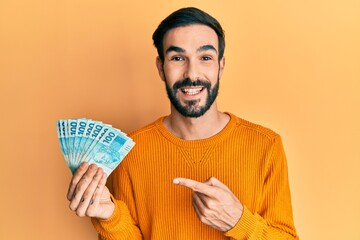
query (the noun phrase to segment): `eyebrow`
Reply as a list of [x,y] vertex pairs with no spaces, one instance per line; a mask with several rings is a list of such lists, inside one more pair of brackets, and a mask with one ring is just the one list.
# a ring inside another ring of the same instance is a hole
[[[168,47],[165,53],[168,53],[172,51],[179,53],[182,53],[187,52],[183,48],[171,45],[172,46]],[[197,50],[197,52],[201,52],[209,50],[215,51],[217,54],[217,52],[216,48],[212,45],[204,45],[200,47]]]
[[178,47],[172,45],[172,47],[171,45],[168,49],[167,47],[166,53],[173,51],[176,52],[180,53],[184,53],[186,51],[182,48]]
[[217,54],[217,51],[213,45],[206,45],[199,47],[197,50],[197,52],[207,51],[208,50],[212,50],[216,52]]

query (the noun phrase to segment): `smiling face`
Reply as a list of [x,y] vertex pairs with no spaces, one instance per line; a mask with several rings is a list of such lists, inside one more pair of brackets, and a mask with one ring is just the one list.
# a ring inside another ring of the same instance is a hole
[[218,92],[219,82],[224,66],[224,58],[219,60],[218,43],[218,38],[214,30],[204,25],[195,24],[187,26],[174,28],[166,33],[163,40],[164,52],[164,61],[162,62],[158,56],[157,61],[157,65],[159,72],[161,78],[165,81],[167,93],[173,108],[186,117],[200,117],[211,107],[216,98]]

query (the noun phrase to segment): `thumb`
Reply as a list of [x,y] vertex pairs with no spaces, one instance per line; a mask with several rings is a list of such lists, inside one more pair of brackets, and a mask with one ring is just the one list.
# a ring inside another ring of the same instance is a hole
[[231,192],[231,191],[226,185],[216,178],[216,177],[213,176],[211,177],[204,182],[204,184],[211,186],[217,187],[228,191]]

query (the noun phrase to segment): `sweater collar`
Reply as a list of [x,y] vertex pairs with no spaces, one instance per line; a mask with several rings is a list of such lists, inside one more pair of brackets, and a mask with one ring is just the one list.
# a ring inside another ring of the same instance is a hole
[[230,119],[226,126],[218,133],[214,135],[209,138],[197,140],[185,140],[178,137],[174,135],[169,131],[166,128],[163,123],[163,122],[166,117],[167,116],[164,116],[158,119],[155,123],[156,127],[161,134],[168,140],[173,143],[181,147],[191,147],[189,148],[205,147],[210,146],[220,141],[230,134],[236,125],[237,120],[236,116],[230,113],[226,112],[230,117]]

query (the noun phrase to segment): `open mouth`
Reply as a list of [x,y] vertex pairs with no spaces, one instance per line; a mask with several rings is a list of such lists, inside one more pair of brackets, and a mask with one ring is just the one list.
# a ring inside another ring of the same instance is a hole
[[198,94],[205,88],[202,86],[198,86],[196,87],[184,87],[180,89],[182,93],[185,93],[183,94],[191,96],[194,95]]

